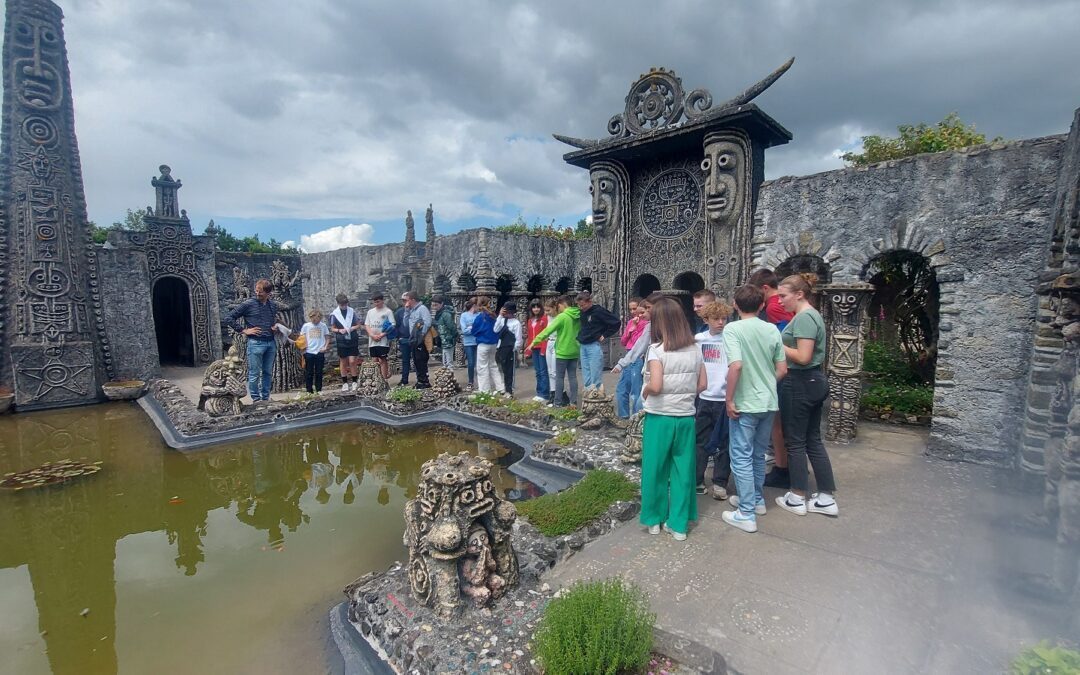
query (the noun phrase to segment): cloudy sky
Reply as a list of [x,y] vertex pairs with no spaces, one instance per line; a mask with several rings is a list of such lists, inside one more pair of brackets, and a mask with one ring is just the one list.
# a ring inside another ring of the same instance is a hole
[[952,110],[990,136],[1021,138],[1065,132],[1080,101],[1080,2],[1039,0],[899,0],[886,4],[852,0],[543,2],[286,0],[62,0],[90,218],[103,225],[153,201],[149,178],[165,162],[185,184],[179,196],[199,232],[211,217],[234,233],[296,241],[312,249],[401,240],[405,210],[412,209],[423,237],[423,210],[433,202],[439,232],[511,222],[519,213],[529,222],[572,224],[589,211],[586,173],[561,162],[567,147],[551,139],[551,132],[602,138],[608,117],[622,110],[630,84],[652,65],[676,70],[687,89],[706,87],[721,102],[795,55],[795,66],[756,103],[795,134],[793,143],[766,153],[767,176],[797,175],[838,168],[837,152],[857,147],[860,135],[892,132],[898,123],[939,120]]

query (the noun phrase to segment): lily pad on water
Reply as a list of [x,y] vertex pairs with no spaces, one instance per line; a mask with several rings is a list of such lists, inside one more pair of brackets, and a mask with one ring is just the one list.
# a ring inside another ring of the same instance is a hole
[[102,462],[86,463],[66,459],[55,462],[46,462],[38,467],[18,472],[5,474],[4,478],[0,481],[0,489],[19,490],[53,485],[66,482],[82,476],[91,475],[101,470]]

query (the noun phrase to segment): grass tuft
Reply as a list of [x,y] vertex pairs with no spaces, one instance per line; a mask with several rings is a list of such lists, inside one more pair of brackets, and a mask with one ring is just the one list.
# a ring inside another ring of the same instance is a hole
[[543,496],[517,503],[518,511],[545,535],[553,537],[571,533],[586,525],[602,515],[613,503],[636,498],[640,488],[621,473],[609,470],[594,470],[588,472],[580,481],[562,492]]

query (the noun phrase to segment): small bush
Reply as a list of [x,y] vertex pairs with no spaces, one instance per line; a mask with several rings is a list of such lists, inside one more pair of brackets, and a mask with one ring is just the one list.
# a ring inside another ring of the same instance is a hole
[[647,596],[638,588],[616,578],[607,580],[576,584],[548,605],[534,636],[535,652],[546,673],[553,675],[609,675],[643,672],[648,663],[652,646],[652,626],[656,616],[650,612]]
[[543,408],[543,404],[533,401],[525,401],[509,400],[506,406],[508,410],[512,413],[520,415],[529,415],[534,413]]
[[908,386],[896,384],[874,384],[862,394],[861,405],[863,409],[881,413],[893,412],[908,415],[930,415],[933,408],[933,388],[928,386]]
[[572,429],[564,429],[557,434],[554,439],[557,444],[563,447],[573,444],[576,439],[576,435]]
[[898,347],[892,346],[879,341],[870,341],[865,344],[863,368],[870,380],[876,383],[882,383],[913,386],[922,383],[919,375],[911,366]]
[[638,493],[638,487],[621,473],[608,470],[594,470],[589,472],[577,483],[560,493],[547,495],[518,503],[518,511],[545,535],[553,537],[571,533],[598,518],[616,501],[634,499]]
[[1080,672],[1080,652],[1060,646],[1051,646],[1049,642],[1043,641],[1038,644],[1021,652],[1012,663],[1010,670],[1011,675],[1074,675]]
[[402,403],[413,403],[422,400],[422,393],[418,390],[404,386],[398,386],[390,391],[390,399],[395,402]]
[[579,409],[571,407],[553,409],[550,414],[553,419],[566,422],[579,420],[581,413]]

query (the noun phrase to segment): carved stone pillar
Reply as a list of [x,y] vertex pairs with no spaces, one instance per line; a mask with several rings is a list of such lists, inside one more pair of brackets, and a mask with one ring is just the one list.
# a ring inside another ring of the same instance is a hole
[[827,284],[820,289],[827,334],[827,372],[829,379],[829,394],[826,439],[845,443],[856,439],[862,381],[863,352],[868,328],[866,311],[874,286],[865,282]]

